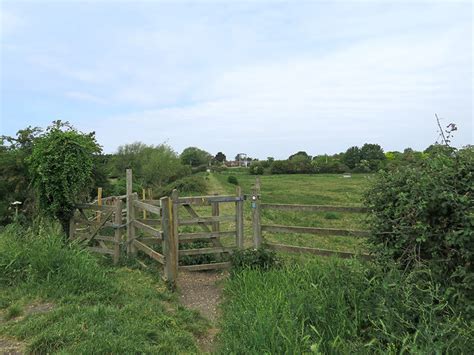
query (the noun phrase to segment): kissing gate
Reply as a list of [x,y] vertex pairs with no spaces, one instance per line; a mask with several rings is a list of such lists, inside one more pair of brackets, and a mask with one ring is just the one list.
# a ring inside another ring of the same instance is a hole
[[[113,255],[114,264],[119,261],[121,250],[126,250],[128,257],[136,257],[138,252],[145,254],[164,266],[164,278],[172,284],[176,282],[178,269],[191,271],[229,268],[228,257],[234,250],[244,248],[244,224],[243,214],[244,202],[247,196],[243,194],[240,187],[236,187],[236,195],[223,195],[188,197],[180,197],[175,189],[169,197],[164,197],[158,200],[139,200],[137,193],[132,193],[132,172],[129,168],[126,173],[127,179],[127,195],[102,198],[100,188],[97,201],[89,204],[79,204],[75,213],[70,222],[70,239],[85,243],[88,249],[94,252]],[[323,212],[348,213],[366,213],[368,208],[360,206],[307,205],[264,203],[260,203],[260,185],[258,177],[251,198],[253,247],[259,248],[263,242],[265,247],[284,252],[301,253],[348,258],[356,256],[370,259],[370,255],[342,250],[332,250],[310,247],[281,244],[262,239],[262,233],[278,234],[282,233],[341,237],[364,238],[369,235],[369,231],[338,228],[327,228],[289,225],[261,224],[262,211],[271,210],[289,213],[302,212],[318,213]]]
[[[127,195],[101,198],[100,193],[97,201],[90,204],[79,204],[70,224],[69,238],[87,243],[88,250],[105,254],[111,254],[115,264],[119,261],[121,249],[125,249],[128,257],[136,257],[138,250],[164,266],[164,278],[171,283],[175,283],[179,269],[194,271],[199,270],[222,269],[230,266],[227,256],[237,248],[243,248],[243,204],[245,199],[240,187],[236,187],[236,195],[224,196],[220,195],[192,197],[180,197],[177,190],[172,191],[171,197],[164,197],[158,200],[138,200],[138,194],[132,192],[132,172],[129,168],[126,173],[127,181]],[[214,256],[214,261],[190,265],[181,265],[180,260],[192,256]],[[179,247],[180,244],[189,248],[184,249]],[[227,208],[220,208],[224,203]],[[225,209],[226,215],[220,214]]]

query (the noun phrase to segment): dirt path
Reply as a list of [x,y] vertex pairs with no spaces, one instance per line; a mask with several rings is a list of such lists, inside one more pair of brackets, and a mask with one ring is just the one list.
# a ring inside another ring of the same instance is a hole
[[210,174],[208,175],[209,179],[209,188],[210,186],[209,194],[212,194],[227,195],[228,193],[226,189],[224,187],[213,174]]
[[205,271],[201,272],[180,272],[177,284],[182,304],[188,308],[199,311],[202,316],[208,319],[211,323],[211,327],[206,335],[197,340],[202,351],[206,353],[211,353],[215,348],[215,337],[218,332],[218,322],[220,314],[219,307],[222,295],[222,280],[227,276],[227,272],[219,271]]

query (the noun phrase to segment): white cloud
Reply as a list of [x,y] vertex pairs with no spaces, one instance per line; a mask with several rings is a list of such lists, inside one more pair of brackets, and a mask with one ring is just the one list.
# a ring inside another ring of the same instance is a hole
[[[249,150],[249,134],[258,138],[263,157],[275,150],[274,146],[268,147],[269,142],[300,141],[305,145],[311,144],[317,152],[335,144],[346,146],[366,140],[381,141],[383,136],[389,144],[397,148],[397,135],[409,134],[408,130],[430,131],[429,119],[446,104],[465,100],[468,94],[467,81],[453,82],[453,77],[465,74],[466,63],[473,59],[466,58],[461,39],[469,29],[460,27],[446,31],[442,36],[416,37],[403,35],[361,42],[323,56],[296,56],[272,61],[262,65],[240,67],[223,73],[211,82],[202,82],[198,89],[194,91],[193,103],[185,106],[160,108],[138,112],[111,118],[121,127],[143,126],[132,139],[153,142],[160,136],[171,139],[180,148],[194,144],[207,145],[211,151],[216,150],[226,139],[219,137],[223,133],[245,138],[235,143],[239,150]],[[420,136],[413,143],[421,148],[431,143],[433,138],[429,134]],[[291,147],[277,147],[283,156],[297,148]],[[469,124],[469,112],[460,112],[462,123]]]
[[0,5],[0,37],[3,38],[17,30],[23,26],[25,22],[24,19],[12,12],[5,9],[4,6]]
[[93,103],[102,104],[107,103],[107,101],[97,96],[84,92],[73,91],[65,92],[65,96],[72,99],[89,102]]

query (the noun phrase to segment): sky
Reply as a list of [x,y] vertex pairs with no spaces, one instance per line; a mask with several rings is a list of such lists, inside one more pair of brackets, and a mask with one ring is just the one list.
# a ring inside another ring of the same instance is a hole
[[1,1],[0,60],[0,134],[11,135],[30,125],[44,127],[58,119],[68,121],[84,132],[94,131],[105,152],[112,153],[121,145],[138,141],[154,145],[166,143],[178,152],[189,146],[197,146],[214,154],[221,150],[230,158],[239,153],[262,159],[268,157],[285,158],[302,149],[311,155],[336,153],[367,142],[380,144],[385,151],[402,150],[407,147],[422,150],[438,139],[435,113],[442,117],[441,124],[456,123],[458,128],[452,143],[458,147],[473,143],[473,44],[473,6],[471,1],[287,1],[66,1]]

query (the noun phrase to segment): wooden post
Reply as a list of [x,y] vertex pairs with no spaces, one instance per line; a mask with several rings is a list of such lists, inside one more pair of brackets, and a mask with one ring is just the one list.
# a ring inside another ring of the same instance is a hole
[[[220,213],[219,204],[219,202],[211,202],[212,213],[211,211],[211,213],[213,217],[218,217]],[[217,222],[212,222],[211,228],[212,232],[220,232],[220,222],[216,221]],[[212,238],[211,241],[213,246],[216,247],[222,246],[219,238]],[[222,254],[217,254],[216,257],[217,261],[221,260],[221,258]],[[214,197],[218,195],[218,193],[214,193]]]
[[98,203],[99,210],[96,215],[97,217],[97,223],[100,223],[101,217],[101,212],[100,207],[102,207],[102,189],[100,186],[97,191],[97,205]]
[[[212,211],[212,216],[219,216],[219,203],[217,202],[213,202],[211,203]],[[219,232],[220,230],[220,222],[217,221],[212,223],[212,231],[215,232]],[[214,195],[218,195],[216,192]]]
[[74,211],[73,214],[69,221],[69,239],[71,240],[75,238],[75,224]]
[[126,188],[127,202],[126,206],[127,226],[127,254],[130,256],[135,256],[137,252],[136,248],[133,244],[133,240],[135,239],[135,229],[133,225],[133,220],[135,219],[134,212],[133,202],[134,198],[132,184],[133,180],[132,175],[132,169],[126,169]]
[[254,247],[259,248],[262,242],[261,229],[260,203],[260,181],[257,176],[256,180],[252,198],[251,202],[252,208],[252,219],[253,229]]
[[165,271],[165,278],[172,288],[174,288],[176,284],[178,268],[178,260],[177,237],[174,233],[173,208],[173,201],[168,197],[164,197],[160,199],[162,208],[162,215],[163,247],[163,251],[165,258],[164,273]]
[[[146,191],[143,187],[142,192],[142,200],[145,200],[146,198]],[[146,210],[143,210],[143,219],[146,220],[147,218],[147,214]]]
[[178,269],[179,259],[178,254],[179,246],[178,223],[178,191],[174,189],[170,198],[166,198],[162,200],[163,220],[168,220],[168,230],[166,252],[167,250],[165,270],[167,280],[171,285],[173,287],[175,287],[178,274]]
[[236,192],[237,198],[238,196],[240,200],[236,202],[236,244],[238,249],[243,249],[244,245],[244,233],[243,206],[243,202],[242,190],[240,186],[236,186]]
[[115,211],[114,222],[115,226],[114,235],[114,247],[113,262],[115,266],[119,261],[120,257],[120,252],[121,232],[121,228],[119,227],[122,223],[122,203],[121,199],[116,199],[115,204]]

